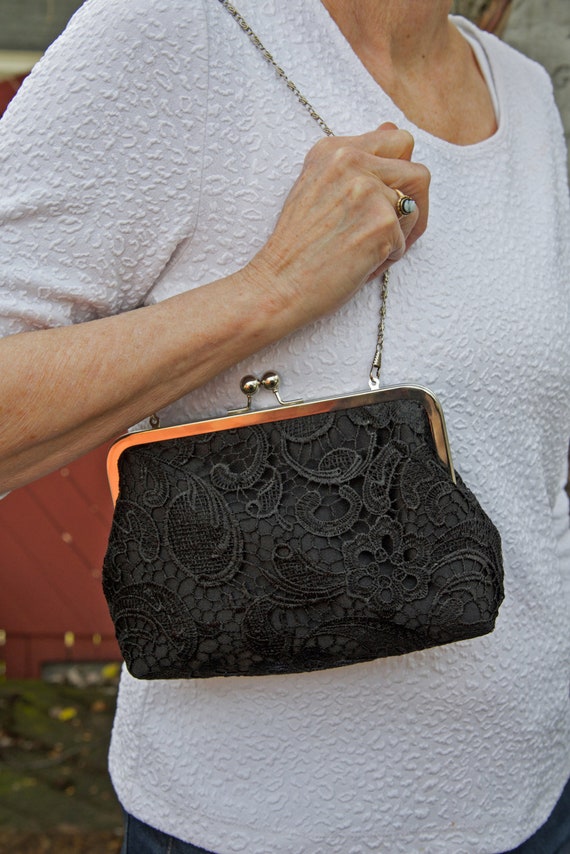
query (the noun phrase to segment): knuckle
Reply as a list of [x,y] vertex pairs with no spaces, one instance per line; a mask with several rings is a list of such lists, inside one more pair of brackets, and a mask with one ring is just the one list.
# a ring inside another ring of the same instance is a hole
[[431,180],[431,173],[427,166],[421,163],[414,163],[413,166],[416,171],[417,175],[417,179],[423,186],[429,187]]
[[360,159],[359,151],[352,146],[343,143],[338,146],[332,154],[331,161],[333,166],[341,172],[345,172],[351,168],[358,166]]
[[402,130],[398,131],[401,135],[401,142],[404,156],[411,157],[415,145],[415,141],[413,135],[407,130]]
[[382,210],[378,216],[377,223],[378,228],[385,232],[392,243],[398,237],[401,232],[400,225],[395,209],[389,204],[388,205],[383,206]]
[[316,160],[320,160],[330,149],[331,141],[328,137],[325,137],[320,139],[310,148],[305,157],[305,163],[310,163]]
[[357,173],[350,178],[347,190],[348,197],[354,202],[360,202],[374,195],[378,188],[378,183],[371,175],[364,173]]

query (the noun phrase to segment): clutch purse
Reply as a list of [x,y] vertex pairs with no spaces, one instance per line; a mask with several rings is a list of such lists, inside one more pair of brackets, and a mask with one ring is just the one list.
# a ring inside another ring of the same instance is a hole
[[[307,403],[281,400],[278,375],[270,371],[260,379],[245,377],[241,384],[249,405],[224,417],[130,434],[116,441],[108,455],[108,474],[116,506],[103,572],[103,585],[123,657],[132,676],[151,679],[290,673],[343,666],[470,638],[492,631],[503,596],[501,545],[497,530],[453,468],[442,409],[434,395],[422,386],[397,386]],[[280,405],[266,410],[251,410],[252,395],[261,387],[273,391]]]
[[[103,586],[123,657],[133,677],[148,679],[282,674],[345,666],[476,637],[492,631],[503,596],[501,542],[496,528],[453,467],[442,408],[431,391],[417,385],[379,387],[388,279],[383,275],[377,344],[367,392],[308,402],[282,400],[279,376],[271,370],[259,378],[246,376],[240,384],[248,405],[219,418],[134,433],[117,440],[108,454],[108,474],[116,507],[103,569]],[[220,0],[325,131],[331,133],[232,6]],[[264,410],[252,409],[252,398],[260,388],[273,392],[278,405]]]

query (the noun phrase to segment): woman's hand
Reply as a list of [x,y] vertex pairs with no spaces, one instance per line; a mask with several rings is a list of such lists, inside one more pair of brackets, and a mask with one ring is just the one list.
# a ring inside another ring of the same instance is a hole
[[[335,309],[350,297],[371,276],[384,270],[401,256],[424,231],[427,223],[430,174],[423,165],[411,162],[414,144],[412,136],[389,122],[374,131],[357,137],[329,137],[318,142],[307,155],[302,172],[289,194],[272,236],[250,264],[260,285],[265,283],[273,302],[283,300],[284,306],[296,306],[306,322]],[[417,211],[399,219],[396,212],[397,189],[416,200]]]

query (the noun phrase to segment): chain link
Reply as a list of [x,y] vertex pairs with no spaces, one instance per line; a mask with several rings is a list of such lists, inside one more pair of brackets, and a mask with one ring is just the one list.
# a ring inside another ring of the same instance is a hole
[[[218,0],[222,5],[236,21],[244,32],[264,58],[275,70],[280,78],[284,81],[289,89],[327,136],[331,137],[335,135],[331,129],[285,72],[277,63],[272,55],[263,44],[251,27],[234,6],[227,0]],[[380,308],[376,349],[369,375],[369,383],[371,388],[375,389],[380,386],[380,376],[385,327],[386,304],[388,292],[389,274],[387,269],[380,279]]]
[[288,87],[313,118],[327,136],[334,136],[334,133],[322,118],[303,95],[293,81],[289,78],[285,72],[277,63],[272,55],[263,44],[256,34],[234,6],[226,0],[218,0],[234,18],[245,33],[260,52],[268,63],[273,66],[278,75],[283,79]]
[[380,387],[380,377],[385,329],[386,307],[387,302],[389,278],[390,273],[389,269],[385,271],[380,279],[380,307],[376,349],[369,375],[369,383],[371,388],[376,389]]

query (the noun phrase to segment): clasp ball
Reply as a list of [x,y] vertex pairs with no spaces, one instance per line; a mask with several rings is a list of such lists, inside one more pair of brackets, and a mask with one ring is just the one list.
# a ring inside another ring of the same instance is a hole
[[268,371],[263,375],[261,379],[261,383],[265,389],[275,392],[279,389],[280,383],[280,378],[278,374],[274,371]]
[[260,386],[260,382],[259,379],[252,375],[246,375],[241,379],[240,384],[240,388],[242,392],[248,396],[254,395],[258,390]]

